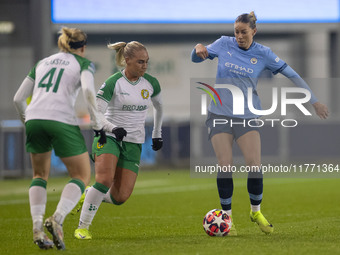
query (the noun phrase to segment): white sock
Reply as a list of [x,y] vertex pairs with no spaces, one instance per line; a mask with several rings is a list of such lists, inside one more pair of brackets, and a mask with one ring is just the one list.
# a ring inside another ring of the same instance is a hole
[[106,193],[104,193],[93,187],[89,188],[85,198],[80,217],[78,228],[86,228],[88,229],[91,224],[96,213],[99,207],[103,200]]
[[108,203],[113,204],[113,202],[111,198],[110,189],[109,190],[104,196],[103,201],[104,202]]
[[53,216],[54,216],[55,221],[60,224],[63,224],[65,218],[77,204],[82,194],[80,187],[76,184],[71,182],[65,186],[61,195],[61,197],[56,210]]
[[230,217],[232,214],[232,210],[230,209],[231,210],[226,210],[226,212]]
[[258,205],[251,205],[251,208],[252,212],[256,212],[260,211],[260,204]]
[[31,186],[29,189],[29,196],[30,208],[33,224],[33,229],[43,230],[43,218],[45,214],[45,211],[47,199],[47,195],[46,188],[39,186]]

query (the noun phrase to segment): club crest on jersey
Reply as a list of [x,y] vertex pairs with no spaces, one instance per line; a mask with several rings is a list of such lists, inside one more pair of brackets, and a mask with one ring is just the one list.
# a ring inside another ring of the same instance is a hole
[[101,143],[97,142],[97,148],[100,149],[104,147],[104,144],[99,144]]
[[149,97],[149,91],[147,89],[143,89],[141,92],[141,97],[142,95],[143,99],[148,99]]
[[253,64],[257,64],[257,59],[255,58],[251,58],[250,62]]

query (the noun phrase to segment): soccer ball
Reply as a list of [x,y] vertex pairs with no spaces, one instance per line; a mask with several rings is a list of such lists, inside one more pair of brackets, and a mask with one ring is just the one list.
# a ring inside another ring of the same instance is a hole
[[205,232],[210,236],[227,236],[230,231],[232,223],[231,218],[226,212],[220,209],[213,209],[206,214],[203,220],[203,227]]

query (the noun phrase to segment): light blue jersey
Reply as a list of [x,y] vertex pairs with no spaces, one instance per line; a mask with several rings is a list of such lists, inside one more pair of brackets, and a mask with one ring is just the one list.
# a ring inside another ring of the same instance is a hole
[[[308,86],[299,75],[282,60],[271,51],[271,49],[254,41],[248,50],[244,50],[238,47],[235,37],[223,36],[206,47],[209,54],[208,59],[218,58],[218,65],[216,79],[216,84],[229,84],[234,85],[241,89],[244,95],[244,115],[233,115],[233,98],[231,92],[227,89],[216,89],[222,100],[222,106],[218,104],[210,103],[208,110],[213,113],[230,117],[242,118],[246,119],[260,117],[250,111],[248,107],[248,88],[252,88],[252,93],[253,105],[255,109],[261,110],[261,103],[256,90],[258,79],[262,71],[268,69],[274,74],[281,72],[286,76],[291,79],[294,84],[300,87],[308,89],[312,95],[311,104],[317,101],[315,97]],[[195,50],[192,51],[192,62],[200,62],[204,60],[197,56]]]

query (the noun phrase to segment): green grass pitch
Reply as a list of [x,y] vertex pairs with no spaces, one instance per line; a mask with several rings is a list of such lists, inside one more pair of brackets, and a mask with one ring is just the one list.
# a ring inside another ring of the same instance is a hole
[[[134,192],[131,197],[124,205],[116,206],[102,203],[91,227],[94,240],[76,240],[72,234],[78,223],[79,215],[69,215],[64,222],[64,228],[66,251],[51,250],[47,251],[41,250],[32,242],[31,221],[28,200],[28,188],[31,180],[5,180],[0,182],[0,254],[99,254],[239,254],[340,254],[340,202],[339,179],[286,179],[272,178],[264,180],[264,199],[262,205],[262,212],[275,227],[274,233],[270,235],[263,234],[255,223],[249,221],[249,201],[245,179],[234,179],[233,217],[238,233],[238,237],[210,237],[203,232],[202,221],[205,213],[212,209],[220,207],[214,179],[200,179],[190,178],[189,170],[171,170],[151,171],[141,170]],[[50,216],[54,211],[62,189],[69,178],[51,178],[48,184],[48,199],[46,216]]]

